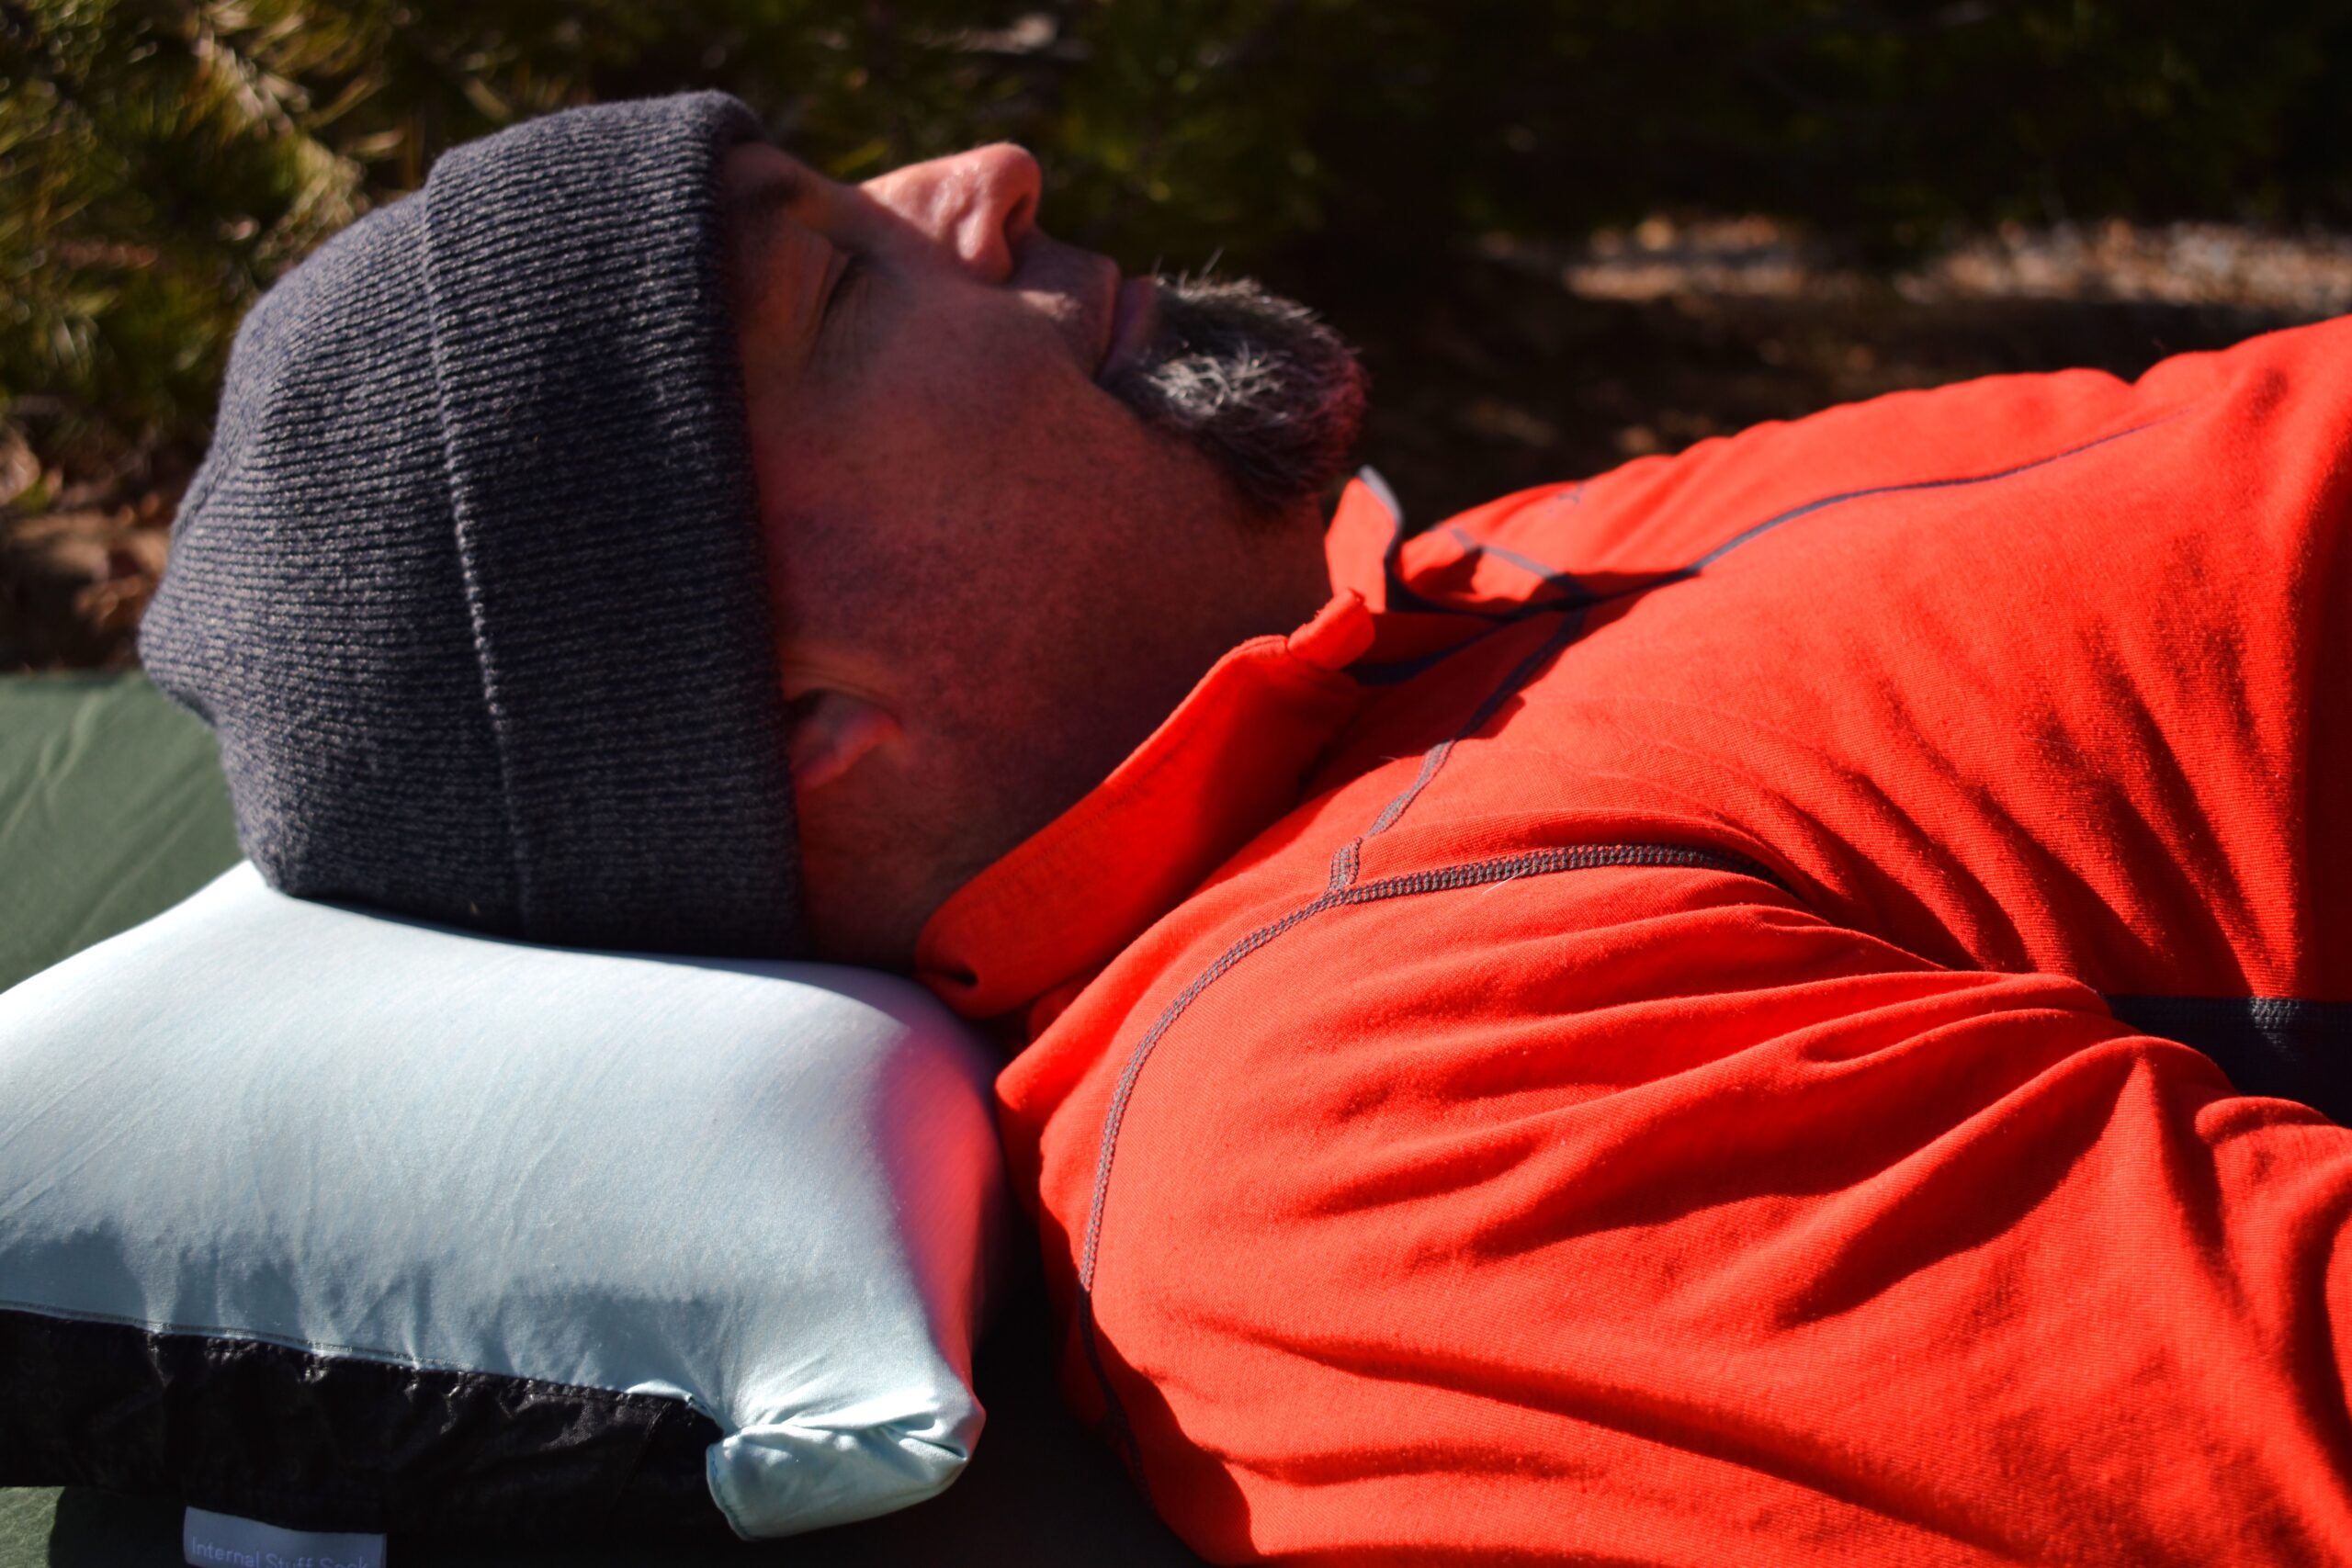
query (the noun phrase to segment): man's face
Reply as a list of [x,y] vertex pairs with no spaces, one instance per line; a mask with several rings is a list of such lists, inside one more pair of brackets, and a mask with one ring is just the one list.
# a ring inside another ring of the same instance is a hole
[[1245,637],[1291,629],[1327,597],[1319,548],[1320,491],[1337,470],[1360,413],[1362,385],[1343,350],[1293,307],[1253,294],[1195,304],[1037,230],[1038,168],[1024,152],[1001,145],[902,169],[854,188],[823,180],[778,150],[753,144],[726,163],[735,308],[786,697],[809,926],[823,956],[903,966],[923,920],[956,888],[1090,790],[1170,712],[1211,661]]

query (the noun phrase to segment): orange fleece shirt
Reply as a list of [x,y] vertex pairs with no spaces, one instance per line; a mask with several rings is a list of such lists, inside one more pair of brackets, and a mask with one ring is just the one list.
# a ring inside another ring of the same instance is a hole
[[2133,385],[2083,372],[1900,394],[1499,501],[1404,543],[1372,490],[1351,489],[1329,540],[1339,597],[1306,629],[1238,649],[1102,787],[951,899],[922,936],[923,976],[967,1016],[1007,1019],[1025,1043],[1000,1077],[1001,1119],[1067,1331],[1066,1382],[1175,1528],[1211,1558],[1356,1563],[1581,1558],[1674,1564],[2351,1562],[2352,1134],[2330,1122],[2352,1099],[2352,321],[2166,362]]

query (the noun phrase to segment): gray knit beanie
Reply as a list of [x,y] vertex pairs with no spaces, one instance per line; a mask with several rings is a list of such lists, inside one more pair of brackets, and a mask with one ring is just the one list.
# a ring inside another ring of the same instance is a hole
[[214,442],[175,521],[169,566],[140,640],[153,680],[217,730],[244,850],[273,885],[544,942],[728,954],[790,955],[801,947],[796,840],[780,692],[721,248],[718,158],[761,128],[734,98],[701,94],[556,113],[451,151],[421,192],[365,217],[286,277],[248,315],[232,353]]

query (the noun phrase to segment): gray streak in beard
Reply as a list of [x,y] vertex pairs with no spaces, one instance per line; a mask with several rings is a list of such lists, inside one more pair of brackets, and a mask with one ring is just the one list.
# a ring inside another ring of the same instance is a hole
[[1107,388],[1151,424],[1185,437],[1218,462],[1253,505],[1271,517],[1321,494],[1342,473],[1363,423],[1368,379],[1348,345],[1303,306],[1268,292],[1252,281],[1179,278],[1159,284],[1159,333],[1143,355],[1111,379]]

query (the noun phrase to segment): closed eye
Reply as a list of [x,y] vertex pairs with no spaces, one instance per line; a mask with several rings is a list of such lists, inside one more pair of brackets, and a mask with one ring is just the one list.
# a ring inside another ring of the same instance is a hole
[[851,301],[855,292],[863,288],[867,276],[865,258],[858,252],[843,250],[839,253],[842,258],[820,310],[820,324],[830,330],[837,316]]

